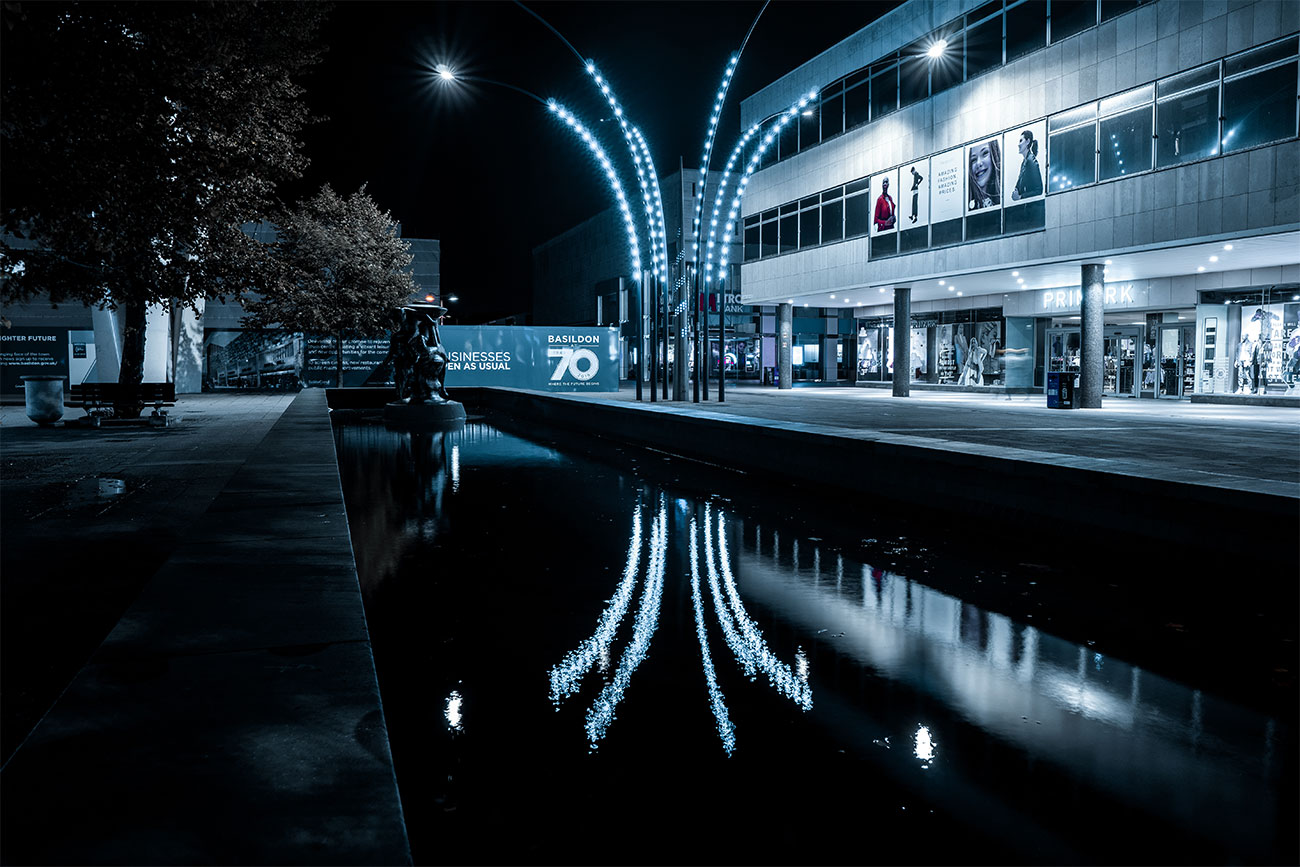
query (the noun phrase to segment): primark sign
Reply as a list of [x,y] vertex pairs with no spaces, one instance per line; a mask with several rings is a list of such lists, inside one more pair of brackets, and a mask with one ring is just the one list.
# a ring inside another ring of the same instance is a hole
[[[1041,291],[1041,312],[1053,312],[1071,310],[1076,310],[1081,307],[1082,289],[1058,289]],[[1103,291],[1103,305],[1107,307],[1130,307],[1135,305],[1133,285],[1129,283],[1105,285]]]
[[[1071,314],[1081,312],[1082,289],[1078,287],[1065,288],[1033,290],[1011,293],[1003,302],[1004,315],[1035,316]],[[1103,288],[1103,307],[1108,310],[1143,309],[1151,306],[1149,286],[1146,281],[1106,283]]]

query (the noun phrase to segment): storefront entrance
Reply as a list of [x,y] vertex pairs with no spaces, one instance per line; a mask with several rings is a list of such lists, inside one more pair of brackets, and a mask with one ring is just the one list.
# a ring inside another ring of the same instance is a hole
[[1159,360],[1159,367],[1157,375],[1157,397],[1175,399],[1191,394],[1194,387],[1195,342],[1193,324],[1161,324],[1158,331],[1157,349]]
[[1105,357],[1103,377],[1103,396],[1137,397],[1139,379],[1137,366],[1141,341],[1141,326],[1122,328],[1107,328],[1104,337],[1104,349]]

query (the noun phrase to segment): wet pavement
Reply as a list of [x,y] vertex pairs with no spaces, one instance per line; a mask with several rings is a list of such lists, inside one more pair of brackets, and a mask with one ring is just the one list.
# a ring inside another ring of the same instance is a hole
[[[1205,687],[1205,672],[1169,670],[1160,629],[1114,641],[1118,624],[1078,607],[1080,578],[1065,563],[1021,562],[1008,538],[975,548],[865,501],[852,506],[774,493],[753,480],[648,452],[511,423],[488,414],[455,433],[402,433],[371,424],[339,427],[341,475],[415,862],[1028,863],[1292,863],[1296,858],[1296,720]],[[1221,610],[1224,636],[1242,630],[1229,606]],[[1150,559],[1130,556],[1133,569],[1151,566]]]

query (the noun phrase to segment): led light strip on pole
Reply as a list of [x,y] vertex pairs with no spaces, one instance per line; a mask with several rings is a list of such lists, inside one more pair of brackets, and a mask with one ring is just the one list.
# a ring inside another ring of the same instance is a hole
[[[657,214],[658,232],[663,263],[663,271],[661,275],[656,275],[657,304],[662,304],[665,319],[662,339],[664,362],[662,376],[663,398],[668,399],[668,314],[669,301],[668,297],[669,263],[666,239],[667,235],[660,184],[648,146],[639,129],[633,125],[631,131],[636,140],[640,152],[643,157],[655,202],[655,210]],[[652,228],[651,233],[651,243],[653,246],[656,233]],[[652,227],[655,221],[651,220]]]
[[[776,141],[782,131],[809,103],[817,98],[818,93],[815,89],[782,113],[771,130],[761,139],[758,147],[746,166],[744,174],[737,185],[737,191],[728,215],[725,231],[728,239],[733,235],[739,215],[740,204],[749,180],[767,149]],[[748,130],[742,142],[734,149],[715,201],[706,251],[706,264],[704,276],[706,287],[712,278],[712,258],[715,247],[721,204],[730,170],[739,152],[758,129],[756,125]],[[725,339],[724,328],[725,305],[723,293],[726,276],[728,242],[723,244],[719,257],[718,284],[719,350],[719,402],[725,401]]]

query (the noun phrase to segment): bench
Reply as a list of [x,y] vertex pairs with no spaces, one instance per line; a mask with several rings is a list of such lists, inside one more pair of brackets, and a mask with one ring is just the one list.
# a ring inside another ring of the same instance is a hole
[[75,404],[79,403],[86,412],[86,419],[93,426],[99,426],[102,419],[114,416],[114,405],[136,403],[144,406],[153,405],[153,412],[149,423],[164,426],[168,425],[168,414],[165,408],[175,405],[175,385],[169,382],[142,383],[138,384],[94,382],[70,385],[70,401]]

